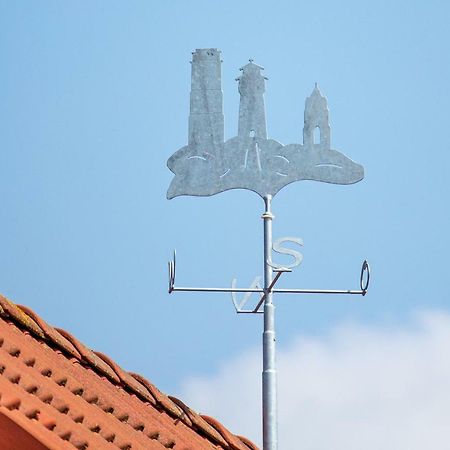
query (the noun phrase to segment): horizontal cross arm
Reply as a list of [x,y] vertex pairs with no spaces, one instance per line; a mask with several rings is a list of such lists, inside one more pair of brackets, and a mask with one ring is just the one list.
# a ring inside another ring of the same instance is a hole
[[176,255],[174,251],[173,260],[169,262],[169,293],[177,291],[190,292],[206,292],[229,293],[259,293],[263,294],[259,300],[257,306],[249,312],[257,312],[264,301],[267,293],[292,294],[317,294],[360,295],[365,296],[367,292],[370,280],[370,268],[368,262],[364,261],[361,268],[360,279],[360,290],[339,290],[317,289],[279,289],[273,288],[283,272],[291,271],[287,269],[276,270],[277,274],[268,289],[263,289],[259,287],[242,288],[228,287],[224,288],[194,287],[175,287],[176,261]]
[[[187,287],[176,287],[172,286],[171,292],[207,292],[230,293],[265,293],[264,289],[258,288],[253,289],[251,288],[229,288]],[[338,294],[365,295],[367,291],[363,290],[333,290],[311,289],[273,289],[268,292],[286,294]],[[264,301],[264,298],[260,299]]]
[[207,292],[240,293],[264,293],[264,290],[260,288],[209,288],[183,287],[179,287],[171,286],[170,292],[178,291],[189,292]]
[[275,289],[271,292],[275,293],[292,294],[344,294],[361,295],[365,295],[367,291],[365,290],[333,290],[311,289]]

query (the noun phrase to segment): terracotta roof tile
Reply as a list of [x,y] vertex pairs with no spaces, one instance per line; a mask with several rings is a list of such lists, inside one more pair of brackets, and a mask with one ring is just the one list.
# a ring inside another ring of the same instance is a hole
[[216,449],[239,450],[259,450],[250,440],[234,435],[216,420],[196,413],[180,400],[163,394],[151,383],[140,375],[127,372],[104,354],[90,350],[68,332],[52,327],[30,309],[13,303],[0,295],[0,429],[7,430],[23,442],[29,442],[23,448],[39,450],[43,448],[67,449],[110,449],[135,450],[139,449],[162,450],[169,447],[178,450],[211,450]]

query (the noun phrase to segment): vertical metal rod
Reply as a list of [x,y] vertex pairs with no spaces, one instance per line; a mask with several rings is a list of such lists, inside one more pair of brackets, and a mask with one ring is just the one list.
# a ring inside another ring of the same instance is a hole
[[275,312],[275,307],[273,303],[273,294],[267,291],[272,283],[272,269],[269,263],[271,262],[272,240],[272,220],[274,217],[271,211],[271,204],[272,196],[268,195],[264,198],[265,204],[265,211],[262,216],[264,223],[264,288],[266,292],[264,307],[263,357],[262,390],[263,422],[263,450],[277,450],[278,445],[277,432],[277,378],[275,356],[276,351],[275,344],[275,324],[274,320]]

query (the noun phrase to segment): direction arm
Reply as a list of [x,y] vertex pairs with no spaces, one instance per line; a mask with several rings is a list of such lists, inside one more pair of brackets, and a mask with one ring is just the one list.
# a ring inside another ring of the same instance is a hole
[[370,267],[366,259],[362,264],[360,276],[360,290],[335,290],[313,289],[293,289],[289,288],[285,289],[280,288],[276,289],[274,287],[283,272],[291,272],[290,269],[283,268],[275,270],[276,275],[269,287],[267,289],[257,288],[242,288],[226,287],[222,288],[198,287],[175,287],[176,267],[176,251],[174,251],[173,260],[168,263],[169,275],[169,281],[168,292],[171,293],[176,291],[191,292],[206,292],[229,293],[259,293],[263,294],[254,309],[247,311],[242,310],[237,312],[250,312],[257,313],[263,303],[267,293],[294,294],[341,294],[360,295],[365,296],[368,290],[370,279]]

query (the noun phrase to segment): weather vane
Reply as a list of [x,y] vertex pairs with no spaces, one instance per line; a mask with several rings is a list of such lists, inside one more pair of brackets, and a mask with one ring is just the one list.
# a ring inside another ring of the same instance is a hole
[[[237,313],[264,313],[262,393],[263,399],[263,450],[277,450],[277,394],[275,352],[275,330],[273,294],[357,294],[365,296],[370,278],[369,264],[364,260],[360,274],[360,290],[282,289],[274,288],[281,275],[299,265],[303,258],[300,252],[283,246],[286,241],[302,246],[303,242],[300,238],[284,237],[272,242],[272,222],[274,218],[271,208],[272,199],[285,185],[302,180],[311,180],[337,184],[352,184],[364,179],[364,168],[331,147],[330,130],[327,101],[316,84],[312,93],[306,100],[304,117],[303,144],[284,145],[267,137],[264,97],[266,79],[262,73],[263,68],[252,61],[240,69],[242,73],[238,78],[240,98],[238,135],[225,141],[221,83],[221,66],[220,51],[216,49],[197,49],[193,54],[192,63],[188,146],[183,147],[172,155],[167,162],[169,169],[175,174],[167,193],[168,200],[181,195],[198,196],[209,196],[231,189],[245,189],[253,191],[263,197],[265,208],[262,217],[264,225],[264,283],[261,287],[260,277],[256,277],[249,288],[237,288],[235,278],[230,288],[175,287],[176,262],[175,255],[169,265],[169,291],[230,292]],[[292,256],[293,260],[290,265],[279,265],[272,260],[272,251]],[[254,292],[261,296],[251,308],[245,308]],[[236,293],[245,293],[239,302]]]

